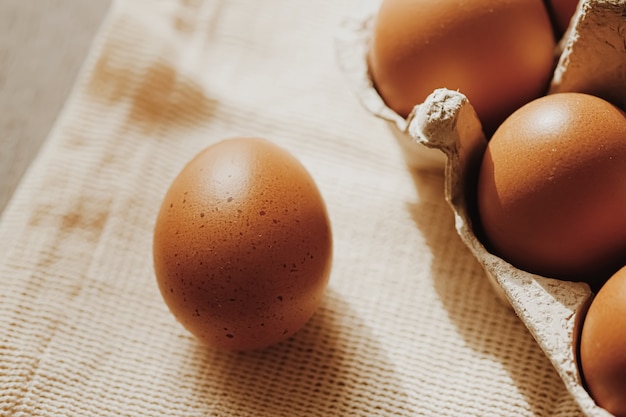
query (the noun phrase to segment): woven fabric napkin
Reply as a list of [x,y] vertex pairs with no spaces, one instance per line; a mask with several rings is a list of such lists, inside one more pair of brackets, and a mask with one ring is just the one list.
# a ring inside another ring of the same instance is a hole
[[[334,35],[344,19],[360,4],[359,0],[128,0],[115,3],[98,37],[79,80],[56,125],[0,220],[0,415],[9,416],[575,416],[581,413],[521,321],[498,299],[479,266],[455,234],[452,213],[444,201],[442,176],[411,171],[387,123],[368,114],[349,88],[335,58]],[[334,264],[325,301],[311,321],[291,339],[265,350],[245,353],[218,352],[202,346],[175,321],[158,293],[151,258],[152,231],[159,205],[170,182],[188,160],[207,145],[231,136],[261,136],[293,152],[313,175],[326,201],[334,232]]]

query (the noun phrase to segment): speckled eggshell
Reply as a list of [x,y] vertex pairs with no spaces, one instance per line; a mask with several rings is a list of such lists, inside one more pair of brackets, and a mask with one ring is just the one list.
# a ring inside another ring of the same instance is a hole
[[403,117],[407,117],[415,105],[423,102],[434,89],[443,88],[460,91],[471,101],[488,136],[514,109],[546,93],[554,66],[556,41],[546,8],[541,0],[383,0],[378,11],[372,34],[368,60],[373,83],[386,104]]
[[580,362],[586,384],[592,396],[598,404],[616,416],[621,417],[626,417],[626,267],[623,267],[607,281],[592,301],[585,317],[580,340]]
[[520,108],[503,123],[490,140],[483,158],[477,186],[478,211],[486,244],[490,250],[521,269],[541,275],[565,280],[584,281],[596,289],[626,262],[626,125],[626,113],[605,100],[588,94],[570,92],[547,95]]
[[287,151],[264,139],[252,138],[231,138],[209,146],[188,163],[174,180],[166,194],[156,221],[153,244],[154,267],[158,284],[165,302],[182,325],[205,344],[215,348],[231,350],[247,350],[267,347],[291,336],[307,322],[321,303],[329,278],[332,254],[332,237],[329,219],[324,201],[312,177],[300,162]]

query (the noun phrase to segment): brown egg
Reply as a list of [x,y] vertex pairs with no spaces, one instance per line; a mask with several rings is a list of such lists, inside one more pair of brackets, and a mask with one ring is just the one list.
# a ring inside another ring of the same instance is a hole
[[436,87],[457,90],[466,95],[477,111],[485,130],[489,134],[510,114],[528,101],[545,94],[553,70],[555,41],[552,27],[542,0],[383,0],[375,22],[368,59],[370,71],[375,87],[388,106],[403,117],[407,117],[415,105],[420,104]]
[[571,280],[586,280],[595,277],[591,284],[597,287],[626,262],[626,116],[621,110],[604,100],[590,95],[575,93],[560,93],[540,98],[522,107],[508,118],[494,134],[485,152],[479,174],[477,194],[479,215],[486,246],[504,259],[521,269],[549,277]]
[[579,359],[586,386],[590,394],[597,404],[617,417],[626,417],[626,266],[609,279],[594,298],[584,319],[580,341],[580,348]]
[[176,318],[193,334],[207,345],[221,349],[242,350],[262,348],[276,343],[292,335],[308,321],[321,303],[327,284],[331,267],[332,243],[331,228],[324,201],[314,181],[302,164],[286,151],[266,140],[253,138],[232,138],[209,146],[188,163],[172,183],[163,201],[154,230],[153,253],[156,278],[164,300]]
[[547,0],[546,5],[549,13],[552,19],[556,34],[558,37],[562,36],[569,26],[572,18],[576,11],[579,1],[580,0]]

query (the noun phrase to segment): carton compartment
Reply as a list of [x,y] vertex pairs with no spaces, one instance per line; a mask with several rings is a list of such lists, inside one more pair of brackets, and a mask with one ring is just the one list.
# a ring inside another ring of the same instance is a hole
[[[487,251],[473,229],[473,192],[480,162],[487,143],[479,120],[469,100],[461,92],[444,89],[435,90],[424,102],[416,105],[408,118],[404,119],[387,107],[374,88],[369,76],[366,60],[369,39],[377,9],[373,3],[368,5],[343,22],[336,44],[340,66],[361,102],[372,115],[385,120],[405,153],[408,166],[415,169],[440,171],[445,178],[445,197],[454,214],[457,233],[485,270],[486,275],[502,299],[506,301],[524,323],[555,368],[569,391],[585,414],[590,417],[611,416],[608,412],[597,406],[584,387],[577,361],[578,334],[593,293],[586,283],[563,281],[528,273],[515,267]],[[548,93],[572,91],[589,93],[603,98],[622,108],[626,107],[626,0],[582,0],[556,52],[558,59]]]

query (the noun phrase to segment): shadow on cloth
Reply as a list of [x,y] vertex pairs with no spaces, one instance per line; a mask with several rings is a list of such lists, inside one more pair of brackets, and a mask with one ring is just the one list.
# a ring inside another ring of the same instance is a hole
[[205,365],[200,371],[204,373],[200,378],[206,398],[206,408],[210,415],[300,416],[319,415],[397,415],[406,410],[407,393],[403,391],[395,375],[394,367],[375,340],[367,326],[341,297],[329,288],[324,303],[304,328],[289,339],[265,350],[246,352],[216,352],[194,343],[195,353]]
[[413,172],[413,178],[419,198],[417,204],[408,204],[408,209],[416,225],[423,235],[432,253],[431,273],[434,287],[447,311],[452,322],[469,347],[483,355],[492,357],[500,363],[531,407],[534,415],[551,415],[550,410],[557,405],[564,390],[555,389],[561,382],[548,360],[541,352],[532,336],[512,310],[498,295],[478,262],[464,244],[456,232],[453,212],[445,200],[443,175],[432,173]]

